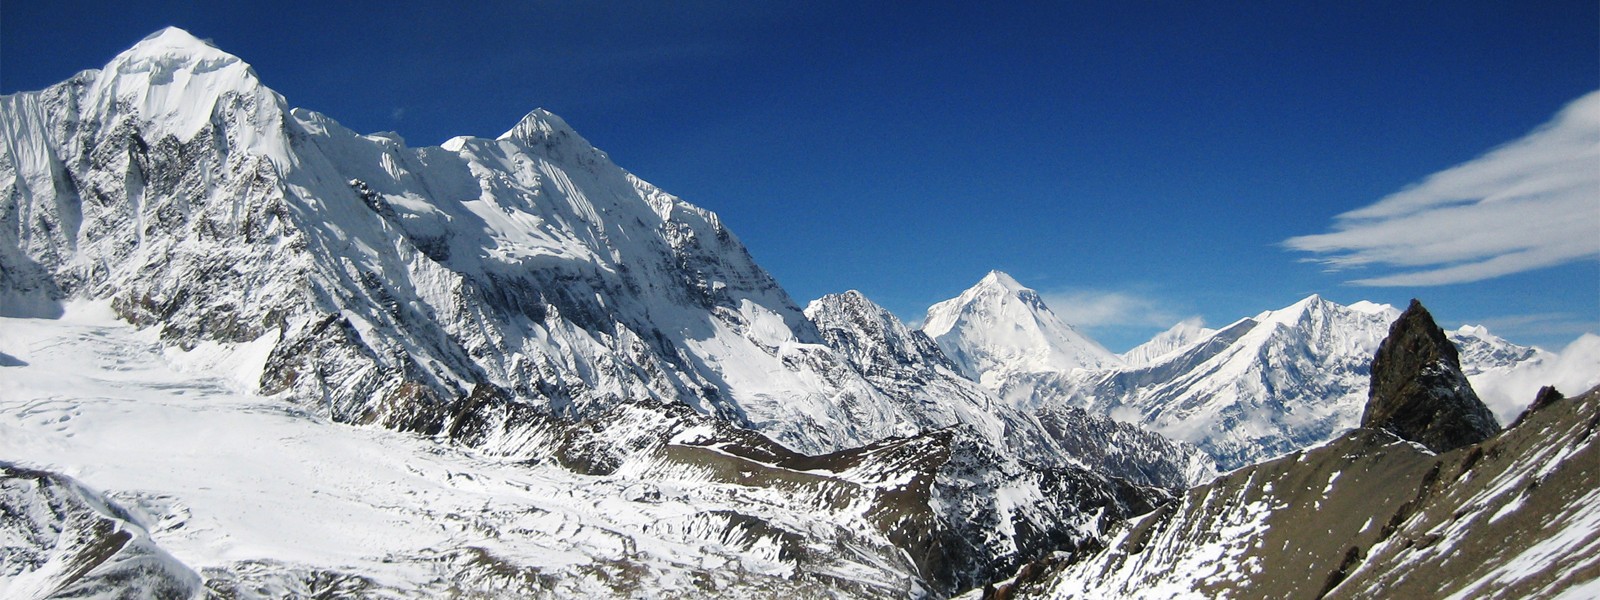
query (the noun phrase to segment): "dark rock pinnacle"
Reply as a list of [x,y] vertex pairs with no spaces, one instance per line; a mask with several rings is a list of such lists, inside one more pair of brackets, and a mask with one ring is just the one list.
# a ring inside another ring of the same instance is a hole
[[1436,452],[1444,452],[1480,442],[1496,434],[1500,428],[1494,415],[1476,395],[1460,367],[1458,351],[1420,302],[1412,300],[1410,306],[1391,326],[1388,336],[1381,344],[1372,364],[1370,394],[1361,423],[1363,427],[1385,429],[1405,439],[1417,442]]

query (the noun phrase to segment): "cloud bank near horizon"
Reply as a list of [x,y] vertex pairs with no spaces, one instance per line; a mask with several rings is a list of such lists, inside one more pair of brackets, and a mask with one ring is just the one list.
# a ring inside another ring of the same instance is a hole
[[1525,136],[1464,163],[1432,175],[1369,206],[1338,215],[1329,233],[1292,237],[1282,243],[1289,249],[1319,254],[1309,260],[1326,264],[1331,271],[1383,266],[1399,272],[1352,280],[1352,284],[1374,286],[1431,286],[1478,281],[1600,256],[1600,163],[1600,91],[1594,91],[1568,104],[1551,120]]
[[[1041,292],[1046,305],[1065,322],[1078,328],[1135,327],[1154,327],[1165,328],[1185,319],[1184,315],[1154,298],[1132,292],[1124,291],[1088,289]],[[1188,319],[1199,319],[1190,315]]]

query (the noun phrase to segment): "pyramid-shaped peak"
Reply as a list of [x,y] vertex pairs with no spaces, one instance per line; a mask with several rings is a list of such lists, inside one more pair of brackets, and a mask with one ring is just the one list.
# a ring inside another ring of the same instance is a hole
[[194,47],[214,47],[209,43],[198,38],[186,30],[175,26],[167,26],[148,35],[133,47],[138,48],[145,48],[162,47],[171,48]]
[[995,270],[957,297],[935,304],[928,309],[923,328],[967,375],[976,380],[991,370],[1027,372],[1068,372],[1080,368],[1094,369],[1120,364],[1120,359],[1061,319],[1047,306],[1037,292],[1022,285],[1006,273]]
[[156,58],[169,60],[214,61],[236,62],[239,58],[221,50],[209,42],[198,38],[185,30],[174,26],[169,26],[150,34],[129,49],[118,56],[118,60],[125,62]]
[[518,139],[529,141],[547,141],[567,137],[582,139],[561,117],[541,107],[534,109],[528,113],[512,128],[498,137],[499,140]]
[[995,287],[1002,288],[1008,291],[1020,291],[1030,289],[1021,284],[1008,274],[999,270],[991,270],[979,281],[979,286]]
[[1347,308],[1325,299],[1319,294],[1314,293],[1292,304],[1281,309],[1265,311],[1254,317],[1257,322],[1268,323],[1292,324],[1310,315],[1315,315],[1328,310],[1338,308]]

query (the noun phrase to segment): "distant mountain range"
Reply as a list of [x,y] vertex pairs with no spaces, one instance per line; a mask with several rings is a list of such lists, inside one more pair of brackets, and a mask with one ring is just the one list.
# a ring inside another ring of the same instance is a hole
[[[950,356],[979,357],[964,364],[968,375],[1016,407],[1068,406],[1149,428],[1174,439],[1196,444],[1216,458],[1225,471],[1324,442],[1357,425],[1366,395],[1369,362],[1391,323],[1401,312],[1393,307],[1362,301],[1346,307],[1314,295],[1282,309],[1263,312],[1214,330],[1184,322],[1118,357],[1061,321],[1035,293],[1002,273],[992,273],[958,297],[931,307],[925,329]],[[1512,344],[1480,327],[1466,326],[1447,334],[1462,350],[1464,367],[1476,386],[1488,391],[1487,400],[1503,422],[1517,415],[1541,385],[1553,383],[1575,390],[1600,385],[1600,337],[1585,335],[1560,354]]]

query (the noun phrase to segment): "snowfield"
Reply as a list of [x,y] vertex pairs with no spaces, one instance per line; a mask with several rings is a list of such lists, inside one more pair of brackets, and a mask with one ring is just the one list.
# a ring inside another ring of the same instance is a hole
[[[728,514],[753,513],[824,540],[850,538],[860,523],[826,521],[824,512],[795,509],[776,491],[690,480],[670,482],[576,475],[557,466],[494,460],[417,435],[333,423],[281,400],[238,391],[265,358],[250,345],[214,356],[162,352],[155,334],[115,321],[105,305],[77,303],[59,320],[0,318],[0,351],[7,356],[0,378],[0,458],[74,477],[120,503],[174,559],[215,579],[227,575],[268,582],[268,589],[291,590],[309,571],[329,569],[358,574],[376,589],[442,591],[469,558],[480,555],[559,578],[558,592],[618,593],[605,573],[621,565],[641,569],[657,593],[687,593],[702,586],[733,587],[735,579],[789,578],[797,570],[771,536],[729,536]],[[857,563],[848,555],[823,569],[833,575],[911,593],[916,587],[905,564]],[[0,575],[0,596],[10,597],[27,574]]]

